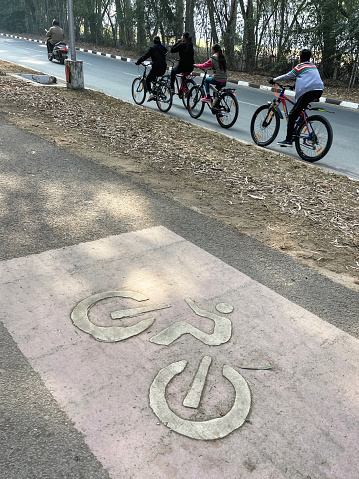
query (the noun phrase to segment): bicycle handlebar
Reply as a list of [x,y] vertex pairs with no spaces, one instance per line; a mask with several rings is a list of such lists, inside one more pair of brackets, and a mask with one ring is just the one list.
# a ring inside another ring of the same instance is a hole
[[278,85],[283,91],[288,88],[289,89],[293,91],[295,89],[295,85],[293,84],[286,84],[286,85],[278,83],[278,82],[271,83],[269,82],[271,84]]

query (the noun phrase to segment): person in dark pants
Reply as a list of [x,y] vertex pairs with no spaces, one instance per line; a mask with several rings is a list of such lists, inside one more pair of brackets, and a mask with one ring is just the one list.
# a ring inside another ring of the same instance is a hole
[[177,66],[172,69],[171,74],[171,88],[173,94],[174,92],[174,86],[175,78],[176,74],[183,73],[191,72],[193,70],[194,58],[194,50],[192,40],[192,38],[188,32],[185,32],[182,37],[182,38],[177,40],[176,44],[171,48],[170,53],[178,53],[180,58]]
[[320,98],[323,92],[324,86],[317,68],[314,64],[309,61],[311,57],[311,51],[307,49],[303,49],[300,53],[300,63],[288,73],[268,80],[272,84],[280,82],[281,83],[295,79],[296,102],[288,116],[287,132],[286,139],[277,143],[283,147],[292,147],[292,139],[294,130],[295,122],[300,115],[303,109],[307,107],[309,103]]
[[48,31],[46,31],[47,42],[47,46],[48,54],[51,54],[53,50],[55,44],[59,42],[64,40],[65,36],[64,35],[63,29],[59,26],[59,23],[55,18],[52,23],[52,25]]
[[157,77],[164,75],[166,71],[167,66],[166,61],[166,56],[168,49],[162,44],[159,36],[155,36],[153,40],[153,44],[147,52],[139,58],[135,64],[138,65],[150,57],[152,61],[152,67],[146,79],[146,89],[150,94],[150,95],[147,101],[151,101],[155,99],[155,97],[152,93],[152,87],[151,83],[155,81]]

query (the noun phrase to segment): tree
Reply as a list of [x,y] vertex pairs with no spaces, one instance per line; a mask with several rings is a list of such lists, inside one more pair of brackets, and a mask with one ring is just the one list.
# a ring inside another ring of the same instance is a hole
[[234,67],[235,44],[236,32],[237,20],[238,0],[231,0],[231,2],[228,6],[228,10],[225,15],[226,25],[225,30],[223,34],[223,41],[229,67]]
[[195,26],[194,16],[196,3],[195,0],[187,0],[186,2],[185,17],[185,31],[189,32],[192,37],[192,40],[195,45],[196,41]]
[[243,44],[242,44],[244,64],[244,68],[246,71],[254,69],[255,64],[256,53],[255,30],[254,12],[253,5],[253,0],[247,0],[247,5],[244,4],[244,0],[239,0],[240,7],[244,23],[243,34]]

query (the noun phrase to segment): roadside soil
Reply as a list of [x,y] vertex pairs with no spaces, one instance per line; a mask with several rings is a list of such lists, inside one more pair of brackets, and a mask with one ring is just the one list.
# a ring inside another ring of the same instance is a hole
[[[352,289],[359,291],[359,183],[298,160],[241,142],[187,123],[164,114],[91,91],[74,91],[58,86],[45,86],[25,81],[10,74],[29,72],[21,67],[0,61],[0,112],[21,128],[57,144],[70,152],[124,174],[156,191],[204,214],[234,227],[240,235],[246,234],[290,256],[296,261]],[[349,98],[346,93],[338,91],[339,99],[359,102],[358,97]],[[63,228],[77,228],[73,222]]]

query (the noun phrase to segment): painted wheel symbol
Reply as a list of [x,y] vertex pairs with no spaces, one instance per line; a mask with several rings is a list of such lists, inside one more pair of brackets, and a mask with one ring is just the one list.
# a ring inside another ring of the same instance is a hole
[[[114,342],[121,341],[141,333],[154,323],[155,318],[150,318],[142,320],[131,326],[99,326],[91,322],[88,316],[89,310],[98,302],[105,299],[116,297],[129,298],[140,302],[149,300],[147,297],[140,293],[132,291],[108,291],[95,294],[83,300],[75,306],[71,314],[71,318],[74,324],[81,330],[89,334],[99,341],[110,342]],[[126,317],[132,317],[147,312],[171,307],[167,304],[161,304],[163,305],[147,306],[116,311],[111,314],[112,319],[120,319]]]
[[[150,388],[150,406],[160,421],[164,423],[168,428],[188,437],[200,440],[212,440],[222,438],[239,428],[244,422],[250,410],[251,400],[250,390],[246,381],[236,370],[227,365],[223,365],[223,375],[233,385],[235,392],[235,399],[232,407],[226,415],[205,421],[193,421],[184,419],[175,414],[170,408],[166,399],[166,389],[171,380],[177,375],[183,372],[187,364],[187,360],[183,360],[170,364],[158,372]],[[197,407],[199,403],[207,374],[211,361],[211,357],[204,357],[196,374],[191,390],[184,400],[184,405],[188,407]]]

